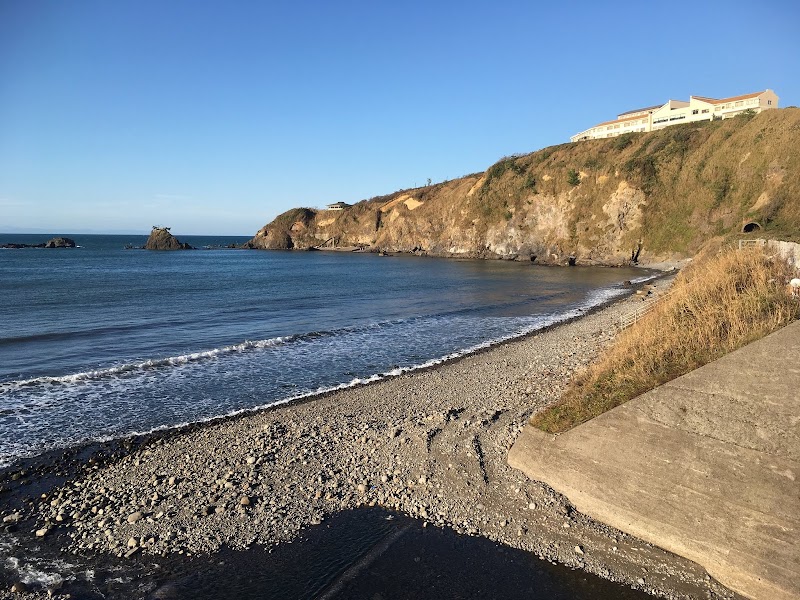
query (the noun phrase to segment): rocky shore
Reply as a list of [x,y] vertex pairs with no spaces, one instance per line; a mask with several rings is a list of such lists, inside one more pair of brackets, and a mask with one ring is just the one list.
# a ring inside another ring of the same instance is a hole
[[[225,419],[150,439],[128,452],[78,469],[73,475],[18,507],[0,507],[3,522],[18,526],[18,533],[56,545],[71,553],[116,555],[122,560],[149,555],[203,555],[227,547],[274,546],[295,539],[301,530],[318,524],[336,512],[365,505],[387,507],[467,535],[480,536],[668,598],[736,598],[734,594],[710,579],[701,567],[596,522],[575,511],[567,500],[542,483],[532,481],[506,464],[507,451],[531,414],[557,396],[574,371],[585,366],[614,338],[620,318],[641,305],[641,296],[635,295],[565,325],[433,368],[359,387],[341,390],[312,400]],[[6,472],[2,484],[7,492],[19,493],[23,481],[36,481],[36,473]],[[668,278],[655,283],[655,294],[669,286]]]

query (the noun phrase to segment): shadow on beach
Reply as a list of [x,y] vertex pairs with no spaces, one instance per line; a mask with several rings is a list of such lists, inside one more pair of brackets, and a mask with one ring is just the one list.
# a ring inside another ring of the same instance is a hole
[[646,594],[578,570],[574,570],[539,559],[531,553],[507,547],[484,538],[460,535],[447,528],[423,527],[422,522],[378,508],[364,508],[343,512],[308,530],[293,544],[284,544],[269,551],[258,546],[241,552],[224,550],[207,561],[192,562],[159,583],[159,587],[148,596],[153,599],[196,599],[370,598],[374,599],[413,598],[460,599],[485,598],[571,600],[607,598],[625,599],[648,598]]
[[36,564],[20,566],[45,578],[28,590],[43,595],[55,568],[59,570],[57,595],[69,594],[73,600],[128,600],[138,598],[150,600],[234,600],[366,598],[371,599],[470,599],[483,598],[569,600],[592,600],[610,598],[621,600],[649,598],[648,594],[591,574],[539,559],[532,553],[505,546],[484,538],[459,534],[448,528],[424,527],[422,521],[380,508],[362,508],[338,513],[317,526],[304,530],[294,542],[272,547],[255,546],[238,552],[224,547],[212,555],[187,557],[173,554],[162,557],[139,555],[127,560],[101,555],[65,557],[54,548],[38,548]]

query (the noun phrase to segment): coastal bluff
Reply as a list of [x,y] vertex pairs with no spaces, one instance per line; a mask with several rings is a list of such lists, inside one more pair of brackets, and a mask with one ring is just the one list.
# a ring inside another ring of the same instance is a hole
[[260,229],[244,247],[256,249],[305,250],[349,247],[389,253],[409,253],[447,257],[500,259],[563,265],[594,265],[649,264],[692,257],[710,238],[793,237],[800,228],[800,108],[784,108],[722,120],[677,125],[649,133],[629,133],[616,137],[557,145],[526,154],[505,157],[481,172],[350,203],[331,203],[327,209],[295,208],[285,212]]
[[144,248],[148,250],[190,250],[195,249],[187,243],[181,243],[176,237],[171,234],[169,227],[158,227],[154,226],[152,229]]

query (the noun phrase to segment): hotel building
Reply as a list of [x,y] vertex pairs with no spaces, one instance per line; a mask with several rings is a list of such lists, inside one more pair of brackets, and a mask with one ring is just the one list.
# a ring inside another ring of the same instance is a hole
[[678,124],[706,120],[725,119],[749,110],[757,113],[769,109],[778,107],[778,97],[771,89],[765,91],[720,99],[698,96],[690,96],[689,101],[669,100],[666,104],[637,109],[619,114],[617,119],[596,125],[571,137],[572,142],[590,139],[613,137],[630,132],[647,132]]

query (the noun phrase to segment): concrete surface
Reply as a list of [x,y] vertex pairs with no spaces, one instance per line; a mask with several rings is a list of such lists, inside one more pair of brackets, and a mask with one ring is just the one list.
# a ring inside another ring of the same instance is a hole
[[566,495],[579,511],[698,563],[724,585],[750,598],[770,600],[800,599],[800,385],[800,321],[637,398],[557,437],[527,425],[510,451],[508,463]]

